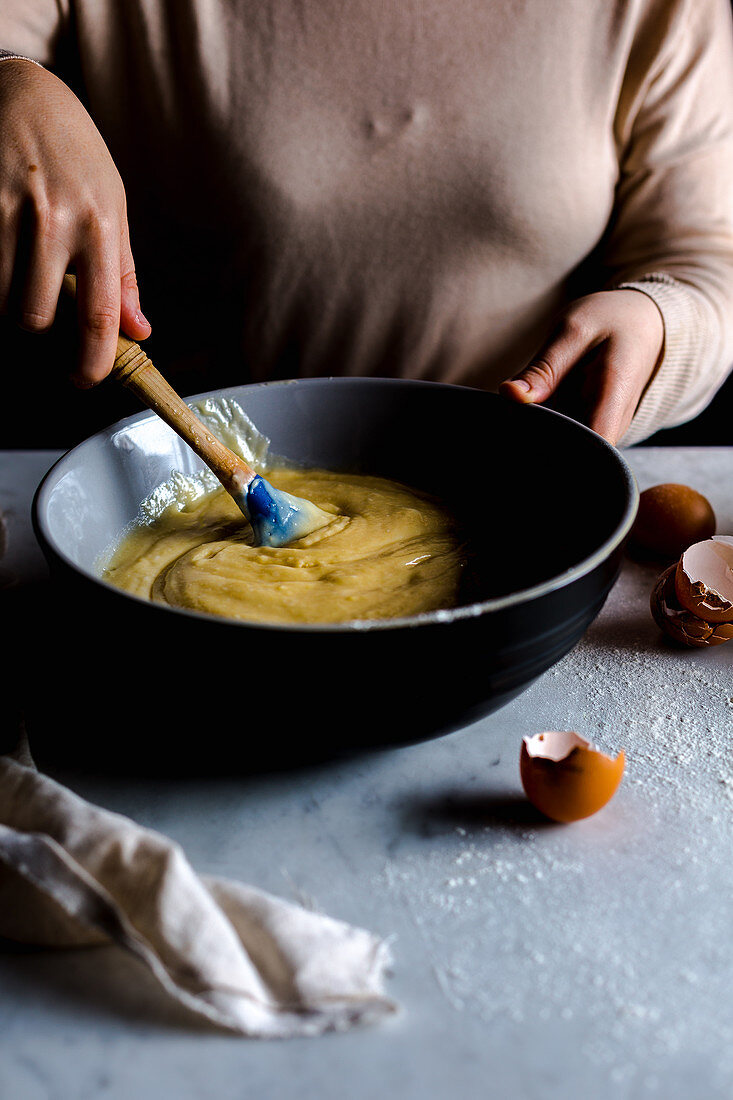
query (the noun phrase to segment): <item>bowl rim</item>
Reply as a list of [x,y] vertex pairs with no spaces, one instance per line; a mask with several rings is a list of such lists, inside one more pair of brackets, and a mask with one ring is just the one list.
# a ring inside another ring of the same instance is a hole
[[[54,540],[45,523],[44,503],[52,491],[60,469],[70,456],[94,440],[122,431],[128,426],[157,416],[154,411],[144,410],[121,419],[101,429],[64,452],[48,470],[34,493],[31,512],[34,531],[44,553],[54,557],[70,570],[121,598],[138,602],[147,608],[238,628],[291,633],[359,633],[453,623],[535,600],[560,590],[587,575],[604,562],[626,539],[634,522],[639,502],[639,489],[632,470],[617,447],[585,425],[545,405],[522,405],[536,415],[555,417],[570,423],[574,430],[591,438],[594,444],[611,456],[624,480],[628,495],[624,512],[613,533],[591,554],[565,571],[539,584],[504,595],[449,609],[440,609],[392,619],[357,619],[331,623],[272,623],[233,619],[204,612],[156,603],[123,590],[73,562]],[[312,378],[297,378],[236,385],[186,396],[184,400],[189,404],[235,391],[285,386],[311,387],[341,385],[424,387],[469,391],[486,394],[492,392],[475,387],[418,379],[339,376],[325,376]]]

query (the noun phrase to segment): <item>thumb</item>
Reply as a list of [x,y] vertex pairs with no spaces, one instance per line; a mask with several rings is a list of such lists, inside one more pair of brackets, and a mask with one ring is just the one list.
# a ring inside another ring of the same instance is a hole
[[567,317],[558,329],[523,370],[513,378],[502,383],[499,388],[500,393],[522,403],[541,403],[547,400],[557,389],[560,384],[590,351],[594,350],[605,339],[601,333],[588,331]]
[[129,337],[137,341],[143,340],[149,336],[152,328],[142,312],[140,304],[139,291],[131,248],[127,223],[125,222],[122,235],[120,264],[121,268],[121,297],[120,328]]

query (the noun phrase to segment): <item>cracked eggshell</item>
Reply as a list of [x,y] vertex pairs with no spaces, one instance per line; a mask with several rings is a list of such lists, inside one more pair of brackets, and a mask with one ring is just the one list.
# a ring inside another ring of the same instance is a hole
[[619,786],[625,766],[625,757],[623,750],[614,758],[596,750],[590,742],[573,731],[546,731],[523,739],[520,760],[520,776],[526,795],[535,807],[552,820],[565,823],[582,819],[596,813],[610,800]]
[[681,606],[708,623],[724,623],[733,621],[733,536],[716,536],[694,544],[687,549],[680,558],[675,571],[675,590]]
[[733,638],[733,623],[710,623],[689,611],[680,604],[676,594],[675,581],[676,565],[672,565],[661,574],[651,594],[650,605],[653,618],[661,630],[675,641],[687,646],[701,648],[721,644]]

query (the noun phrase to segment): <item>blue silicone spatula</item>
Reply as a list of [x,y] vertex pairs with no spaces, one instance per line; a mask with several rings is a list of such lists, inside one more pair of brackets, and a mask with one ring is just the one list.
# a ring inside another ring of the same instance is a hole
[[[277,489],[213,435],[155,367],[143,349],[135,342],[120,334],[118,341],[116,358],[110,376],[132,391],[143,404],[157,413],[191,448],[201,458],[231,496],[252,527],[255,545],[277,547],[286,545],[323,527],[335,518],[311,502]],[[76,294],[75,276],[66,275],[64,281],[66,292]]]

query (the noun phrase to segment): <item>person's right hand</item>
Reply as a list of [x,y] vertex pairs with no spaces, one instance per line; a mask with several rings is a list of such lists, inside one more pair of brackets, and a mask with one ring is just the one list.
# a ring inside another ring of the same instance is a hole
[[43,68],[25,60],[0,61],[0,313],[10,313],[25,330],[45,331],[53,322],[64,275],[70,267],[76,271],[81,353],[73,379],[81,387],[93,386],[107,376],[114,362],[119,329],[138,342],[149,335],[151,327],[141,312],[127,220],[126,199],[122,181],[104,141],[82,104],[66,85]]

